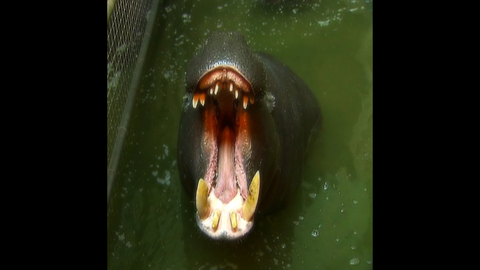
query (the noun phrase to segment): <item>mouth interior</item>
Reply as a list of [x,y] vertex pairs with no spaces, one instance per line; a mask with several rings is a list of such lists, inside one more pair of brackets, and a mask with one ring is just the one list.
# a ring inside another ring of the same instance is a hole
[[203,110],[204,134],[202,147],[209,160],[204,178],[209,188],[209,193],[214,189],[215,196],[226,205],[236,196],[238,190],[244,201],[247,197],[248,193],[247,180],[243,162],[250,149],[250,137],[248,133],[248,126],[247,115],[249,107],[255,102],[253,93],[250,83],[236,70],[231,67],[217,67],[204,75],[199,81],[193,95],[193,108]]
[[215,189],[215,194],[218,199],[227,204],[236,194],[232,193],[237,189],[237,182],[236,177],[234,171],[235,157],[234,156],[235,152],[234,148],[235,140],[235,135],[229,126],[225,126],[220,133],[218,141],[218,160],[217,177],[217,181]]

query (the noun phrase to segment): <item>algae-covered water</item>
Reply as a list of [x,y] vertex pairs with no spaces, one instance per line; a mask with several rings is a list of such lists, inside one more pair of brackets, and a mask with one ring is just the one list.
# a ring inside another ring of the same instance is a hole
[[[362,0],[316,1],[263,1],[211,1],[165,1],[147,15],[154,21],[147,55],[136,94],[130,122],[107,210],[107,269],[369,269],[373,267],[372,228],[372,124],[373,120],[372,99],[372,1]],[[319,101],[323,116],[323,124],[317,138],[311,145],[307,157],[301,186],[295,200],[284,209],[258,221],[254,230],[245,240],[233,243],[214,242],[206,238],[196,227],[194,216],[194,204],[186,198],[179,181],[176,159],[176,147],[186,68],[190,59],[207,36],[214,31],[238,31],[244,34],[251,49],[269,53],[286,64],[307,83]]]

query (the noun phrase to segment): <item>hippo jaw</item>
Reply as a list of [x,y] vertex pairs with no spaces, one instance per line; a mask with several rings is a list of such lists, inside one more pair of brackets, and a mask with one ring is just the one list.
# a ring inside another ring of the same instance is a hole
[[205,234],[214,239],[236,239],[244,236],[250,231],[253,226],[253,217],[258,200],[260,181],[259,171],[258,170],[253,179],[249,189],[249,194],[246,200],[240,195],[240,190],[237,188],[237,193],[233,199],[229,202],[225,203],[215,196],[215,187],[211,188],[210,193],[208,186],[204,180],[200,178],[197,190],[196,203],[197,210],[196,219],[199,227]]
[[255,104],[255,96],[249,81],[237,70],[231,66],[217,66],[204,74],[199,80],[192,94],[191,106],[202,114],[203,129],[200,148],[201,154],[206,160],[205,171],[198,181],[196,193],[196,218],[199,228],[208,236],[215,239],[237,239],[247,234],[253,226],[253,219],[258,200],[260,187],[260,168],[257,168],[253,179],[247,179],[247,175],[252,175],[246,171],[254,169],[249,162],[252,155],[252,145],[251,141],[249,107]]

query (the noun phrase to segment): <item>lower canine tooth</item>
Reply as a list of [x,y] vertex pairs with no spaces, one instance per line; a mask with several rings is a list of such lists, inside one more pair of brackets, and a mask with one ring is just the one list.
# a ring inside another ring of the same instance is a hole
[[260,178],[259,171],[257,171],[253,178],[248,191],[248,196],[242,207],[242,214],[243,218],[247,221],[250,221],[253,216],[255,212],[258,200],[259,194],[260,182]]
[[200,218],[203,219],[207,217],[209,213],[209,207],[207,199],[208,195],[208,187],[205,181],[201,178],[200,178],[198,183],[196,195],[196,207]]
[[212,222],[212,226],[213,230],[216,230],[218,226],[220,216],[220,212],[217,208],[214,213]]

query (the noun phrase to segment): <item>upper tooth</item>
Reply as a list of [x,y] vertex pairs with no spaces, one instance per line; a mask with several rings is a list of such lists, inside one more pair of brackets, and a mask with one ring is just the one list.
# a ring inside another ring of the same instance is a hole
[[194,95],[193,98],[193,102],[192,102],[194,110],[197,106],[198,100],[198,96]]
[[249,96],[245,95],[243,97],[243,108],[246,109],[247,107],[248,101],[248,97]]
[[213,95],[213,87],[211,87],[210,90],[210,95]]
[[219,89],[218,84],[218,82],[215,86],[215,95],[217,95],[218,91],[218,87]]
[[235,90],[235,99],[239,98],[238,97],[238,90]]
[[233,90],[233,85],[234,84],[230,83],[229,91],[232,92]]

